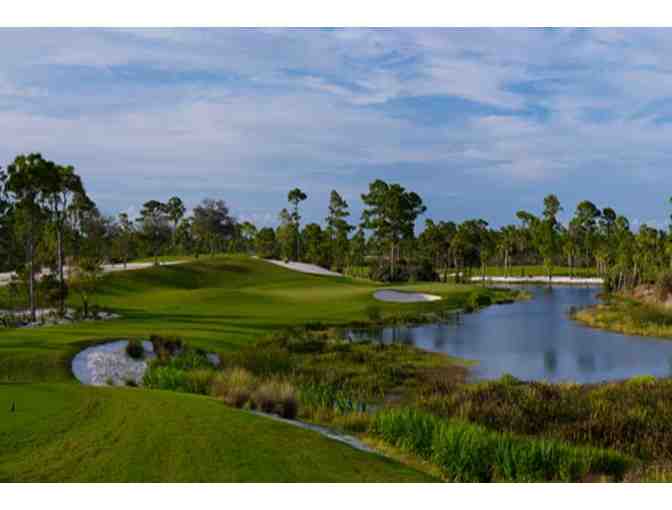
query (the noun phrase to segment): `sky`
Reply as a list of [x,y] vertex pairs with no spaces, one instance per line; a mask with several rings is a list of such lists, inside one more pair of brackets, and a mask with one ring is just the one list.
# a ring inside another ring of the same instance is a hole
[[672,31],[663,29],[154,29],[139,30],[87,29],[0,29],[0,166],[11,162],[18,153],[39,152],[58,163],[74,165],[104,213],[137,212],[144,201],[180,196],[190,208],[205,197],[224,199],[240,220],[250,220],[261,226],[274,225],[290,188],[299,187],[309,195],[303,206],[304,221],[323,221],[331,189],[336,189],[350,203],[354,221],[360,220],[361,196],[375,178],[397,183],[421,195],[427,206],[426,218],[457,221],[481,217],[495,227],[514,222],[517,209],[540,212],[544,195],[556,193],[567,218],[584,198],[629,216],[634,224],[667,225],[672,181]]

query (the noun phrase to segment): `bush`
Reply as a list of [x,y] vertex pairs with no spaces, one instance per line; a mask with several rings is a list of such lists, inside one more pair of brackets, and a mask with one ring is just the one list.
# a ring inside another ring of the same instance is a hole
[[379,412],[375,417],[370,430],[372,434],[405,451],[413,453],[437,465],[448,480],[463,482],[482,482],[495,480],[508,481],[578,481],[584,479],[590,474],[603,474],[621,480],[628,466],[628,460],[622,455],[612,451],[572,446],[558,441],[514,436],[510,434],[494,432],[477,425],[453,421],[444,421],[437,417],[409,409],[398,409]]
[[672,380],[641,377],[625,381],[592,386],[516,381],[509,377],[496,381],[490,381],[456,387],[448,393],[428,387],[418,402],[425,410],[448,419],[458,419],[485,426],[489,429],[523,435],[533,435],[565,441],[578,445],[590,444],[602,448],[610,448],[648,461],[652,460],[669,461],[672,450],[672,436],[669,432],[672,419]]
[[129,340],[126,346],[126,352],[131,358],[136,359],[142,359],[144,355],[144,348],[141,341],[138,339],[129,339]]
[[212,368],[212,365],[208,359],[206,352],[201,350],[186,347],[169,361],[169,363],[176,368],[183,370],[205,369]]
[[186,373],[183,371],[171,366],[161,366],[157,364],[152,364],[147,370],[143,378],[143,382],[144,386],[154,389],[159,389],[175,391],[186,391]]
[[382,320],[382,312],[380,307],[376,305],[368,305],[365,309],[365,313],[367,317],[371,322],[378,323]]
[[182,338],[175,336],[169,336],[163,337],[159,335],[153,334],[150,337],[150,342],[152,343],[154,351],[159,358],[167,358],[174,355],[182,349],[183,343]]
[[491,296],[480,291],[473,291],[468,297],[466,304],[467,308],[475,310],[491,305],[493,301]]
[[185,371],[184,382],[184,386],[183,391],[191,393],[206,395],[210,394],[212,391],[212,385],[215,375],[214,369],[197,369],[193,370]]
[[672,271],[663,271],[658,277],[656,283],[656,295],[659,301],[666,301],[669,295],[672,294]]
[[222,399],[229,405],[240,408],[245,406],[250,401],[257,384],[256,379],[252,373],[245,369],[239,368],[235,368],[218,373],[214,378],[212,382],[212,394],[217,397]]
[[277,414],[285,418],[292,419],[296,417],[298,410],[298,405],[295,388],[289,382],[276,380],[271,380],[260,385],[252,396],[252,400],[254,407],[268,413],[272,413]]
[[220,355],[222,368],[243,368],[256,375],[265,376],[288,373],[292,367],[292,363],[289,351],[285,348],[277,346],[267,342],[258,344],[253,346],[247,346],[236,352],[232,353],[221,353]]

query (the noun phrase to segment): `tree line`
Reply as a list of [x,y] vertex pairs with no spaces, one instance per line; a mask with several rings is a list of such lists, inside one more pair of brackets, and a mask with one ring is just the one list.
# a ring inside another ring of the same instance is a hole
[[288,191],[288,206],[280,211],[278,227],[258,227],[248,221],[238,222],[223,199],[206,198],[188,214],[184,202],[177,195],[164,202],[152,199],[143,204],[137,219],[123,213],[113,216],[103,215],[85,189],[84,183],[72,166],[57,164],[36,153],[18,156],[5,169],[0,169],[0,271],[16,271],[17,275],[10,287],[17,296],[24,294],[33,317],[38,301],[50,303],[63,311],[69,290],[78,291],[85,307],[105,262],[127,264],[130,260],[147,257],[157,262],[162,255],[199,255],[231,252],[312,263],[347,274],[383,281],[425,280],[467,280],[476,275],[485,275],[489,266],[498,266],[509,276],[516,266],[543,265],[549,279],[558,265],[566,266],[572,276],[579,268],[589,268],[604,278],[609,289],[620,289],[656,279],[660,272],[672,267],[672,231],[642,225],[634,232],[627,218],[608,207],[601,209],[589,201],[580,202],[567,225],[557,219],[563,208],[555,195],[546,196],[539,213],[518,210],[515,223],[492,229],[484,219],[476,218],[458,222],[425,218],[423,226],[417,223],[428,211],[420,196],[398,184],[375,180],[361,197],[363,209],[359,222],[352,221],[348,202],[335,190],[331,192],[323,223],[302,223],[301,206],[309,197],[299,187]]

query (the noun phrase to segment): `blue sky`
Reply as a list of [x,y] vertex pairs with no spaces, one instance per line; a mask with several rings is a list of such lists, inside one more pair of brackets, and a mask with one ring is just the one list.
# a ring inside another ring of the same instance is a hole
[[290,188],[299,186],[309,194],[304,216],[309,222],[323,219],[330,190],[337,189],[350,203],[357,220],[361,209],[360,195],[375,177],[398,183],[421,194],[428,207],[427,218],[456,220],[481,216],[496,226],[512,222],[518,209],[538,210],[545,194],[556,193],[569,214],[581,199],[590,199],[600,207],[609,206],[639,222],[666,224],[672,177],[672,31],[651,29],[589,30],[496,29],[190,30],[128,30],[2,29],[0,41],[0,165],[9,162],[17,153],[39,151],[52,160],[75,165],[103,212],[137,211],[142,201],[180,195],[190,207],[206,196],[226,199],[237,217],[272,226]]

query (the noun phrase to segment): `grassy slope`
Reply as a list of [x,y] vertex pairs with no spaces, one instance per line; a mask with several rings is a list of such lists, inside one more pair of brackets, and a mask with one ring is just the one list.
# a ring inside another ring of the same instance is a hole
[[[312,432],[229,408],[214,399],[184,394],[119,388],[115,389],[86,387],[73,384],[0,384],[0,482],[7,481],[151,481],[282,482],[293,481],[349,482],[370,481],[432,481],[428,476],[383,457],[358,451]],[[16,402],[16,413],[8,413],[12,401]]]
[[178,334],[193,345],[215,351],[231,350],[279,328],[315,321],[337,324],[366,319],[366,307],[375,304],[386,314],[401,311],[429,310],[447,304],[459,307],[474,287],[445,284],[423,284],[395,286],[404,290],[419,290],[443,295],[445,299],[443,303],[399,304],[382,303],[372,298],[373,291],[380,286],[369,282],[308,275],[277,267],[266,262],[245,257],[220,257],[193,263],[117,273],[105,275],[96,299],[99,304],[122,314],[124,319],[67,326],[0,331],[0,381],[70,381],[69,359],[87,344],[105,339],[147,335],[151,333]]
[[[197,481],[405,481],[429,480],[426,476],[400,464],[341,445],[316,434],[225,407],[221,402],[200,396],[120,388],[112,389],[83,387],[73,382],[69,367],[70,358],[86,345],[100,340],[153,333],[179,334],[192,344],[214,350],[234,349],[275,329],[317,320],[337,324],[365,318],[366,306],[377,303],[384,313],[434,308],[435,304],[401,305],[378,303],[371,296],[377,286],[371,283],[304,275],[244,257],[222,257],[196,263],[111,274],[104,277],[97,302],[123,314],[123,320],[0,332],[0,380],[32,382],[47,381],[52,384],[0,384],[0,480]],[[472,288],[438,284],[402,286],[406,288],[442,294],[452,305],[459,306]],[[9,413],[11,402],[16,402],[17,413]]]

